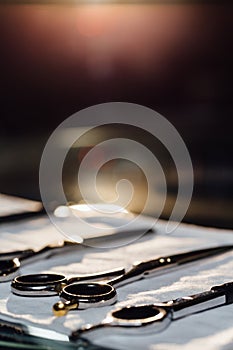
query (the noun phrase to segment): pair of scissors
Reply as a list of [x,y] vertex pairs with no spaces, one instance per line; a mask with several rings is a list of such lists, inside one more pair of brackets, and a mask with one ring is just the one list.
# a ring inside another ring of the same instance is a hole
[[85,283],[81,278],[78,282],[74,279],[61,288],[56,288],[56,281],[57,275],[53,274],[47,274],[27,275],[16,277],[11,284],[12,293],[23,296],[42,296],[59,294],[61,299],[58,303],[54,304],[53,311],[56,316],[62,316],[72,309],[86,309],[92,307],[96,307],[114,304],[117,300],[117,293],[115,287],[119,287],[126,284],[149,277],[157,276],[181,267],[186,264],[202,259],[226,252],[233,249],[233,245],[226,245],[217,247],[198,250],[172,255],[134,264],[130,270],[107,281],[107,283],[101,282],[93,282],[94,278],[87,276]]
[[73,332],[70,337],[70,341],[76,341],[87,336],[88,340],[96,339],[95,338],[100,330],[101,336],[111,334],[114,330],[123,334],[136,335],[142,335],[164,331],[163,330],[168,326],[170,322],[193,314],[220,306],[233,303],[233,282],[223,284],[213,287],[208,291],[186,297],[182,297],[177,299],[161,303],[155,304],[134,306],[130,306],[118,309],[109,313],[101,323],[93,325],[88,324]]

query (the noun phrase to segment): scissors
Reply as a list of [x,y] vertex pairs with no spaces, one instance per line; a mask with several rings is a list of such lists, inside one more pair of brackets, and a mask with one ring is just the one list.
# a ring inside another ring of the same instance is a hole
[[[55,295],[59,294],[61,301],[53,305],[53,311],[56,316],[62,316],[72,309],[86,309],[92,307],[106,306],[114,304],[117,300],[117,293],[115,288],[135,281],[154,276],[160,275],[164,273],[180,267],[185,264],[226,252],[233,249],[233,245],[226,245],[217,247],[198,250],[172,255],[134,264],[131,269],[127,272],[122,268],[89,275],[79,276],[68,279],[63,275],[51,274],[40,274],[24,275],[14,278],[11,284],[11,290],[14,294],[22,296],[34,296],[38,297]],[[112,276],[116,276],[106,282],[102,281]],[[103,280],[97,283],[96,280]]]
[[89,324],[73,332],[70,337],[70,341],[75,341],[87,335],[89,340],[94,339],[100,330],[101,336],[106,334],[112,334],[113,330],[115,330],[124,334],[135,335],[143,335],[163,331],[168,326],[171,321],[179,319],[195,313],[208,310],[216,307],[233,303],[233,282],[223,284],[213,287],[208,291],[186,297],[182,297],[174,300],[156,304],[132,306],[117,309],[114,311],[109,313],[101,323],[93,325]]
[[129,271],[117,277],[110,280],[106,283],[100,282],[79,282],[68,285],[62,289],[60,295],[61,301],[54,304],[53,309],[54,316],[62,316],[72,309],[85,309],[93,307],[106,306],[116,303],[117,297],[117,293],[115,288],[132,282],[150,277],[154,277],[178,268],[185,264],[189,263],[231,250],[233,246],[229,245],[227,246],[222,246],[186,252],[184,253],[162,257],[156,259],[143,262],[135,263]]
[[55,316],[62,316],[72,309],[85,309],[93,307],[106,306],[116,303],[117,297],[117,293],[115,288],[132,282],[150,277],[154,277],[178,268],[185,264],[189,263],[212,256],[223,253],[233,248],[233,246],[230,245],[226,246],[221,246],[213,248],[191,251],[179,254],[163,257],[156,259],[143,262],[135,263],[129,271],[117,277],[110,280],[106,283],[100,282],[79,282],[68,285],[62,289],[60,295],[61,301],[57,302],[53,307],[53,312]]

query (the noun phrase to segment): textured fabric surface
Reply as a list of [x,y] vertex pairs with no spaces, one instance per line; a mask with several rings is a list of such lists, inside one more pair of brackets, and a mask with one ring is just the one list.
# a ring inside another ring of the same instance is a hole
[[[20,297],[10,293],[10,282],[2,283],[0,287],[0,315],[2,319],[6,318],[19,321],[25,324],[31,324],[59,331],[63,334],[67,334],[84,324],[98,322],[102,320],[109,311],[122,306],[164,301],[209,290],[212,286],[233,280],[233,251],[204,260],[160,276],[132,283],[118,288],[118,301],[115,305],[92,309],[71,311],[67,316],[59,318],[54,317],[52,313],[52,305],[59,300],[59,296],[39,298]],[[155,225],[156,233],[148,234],[131,244],[113,249],[79,248],[75,252],[71,252],[45,260],[39,261],[21,268],[21,274],[49,272],[61,273],[69,277],[85,273],[91,273],[121,266],[128,268],[134,262],[190,250],[226,244],[233,244],[233,231],[199,227],[191,225],[182,224],[170,235],[165,233],[166,222],[160,221]],[[134,335],[120,335],[115,331],[104,337],[101,332],[95,338],[95,343],[117,349],[154,349],[159,350],[172,349],[198,349],[202,348],[214,350],[221,349],[233,349],[233,304],[207,311],[172,322],[167,329],[160,333]],[[44,245],[64,238],[52,225],[46,217],[29,221],[0,225],[0,246],[2,251],[30,248],[37,249]]]

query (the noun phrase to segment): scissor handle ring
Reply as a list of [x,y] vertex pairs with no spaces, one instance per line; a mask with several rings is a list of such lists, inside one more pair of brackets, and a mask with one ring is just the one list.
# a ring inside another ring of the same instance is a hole
[[115,288],[109,284],[105,283],[100,283],[96,282],[86,283],[79,282],[77,283],[71,284],[64,287],[60,295],[60,296],[63,301],[78,302],[79,304],[79,309],[84,309],[92,307],[97,307],[102,306],[111,305],[116,302],[117,298],[117,294]]
[[66,276],[57,274],[53,274],[47,273],[49,274],[33,274],[18,276],[12,281],[11,286],[11,291],[15,294],[21,296],[38,297],[49,296],[53,296],[58,294],[61,288],[61,284],[66,284]]
[[151,323],[156,321],[156,322],[164,318],[167,314],[167,312],[165,308],[160,307],[153,305],[141,305],[137,306],[130,306],[118,309],[117,309],[111,313],[113,319],[120,321],[123,323],[129,324],[129,323],[133,325],[134,323],[141,326],[142,325],[146,323]]
[[12,258],[14,259],[0,260],[0,282],[8,282],[18,274],[18,271],[20,267],[20,262],[18,258]]
[[117,309],[109,314],[110,325],[115,327],[119,327],[118,330],[126,334],[132,334],[132,328],[137,328],[137,334],[148,334],[157,332],[161,331],[167,327],[171,320],[172,316],[171,309],[152,304],[152,305],[131,306]]

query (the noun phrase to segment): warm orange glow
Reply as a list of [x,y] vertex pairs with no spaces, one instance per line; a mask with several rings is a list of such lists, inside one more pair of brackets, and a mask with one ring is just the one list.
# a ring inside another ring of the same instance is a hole
[[76,13],[77,21],[77,26],[78,32],[82,35],[89,37],[95,37],[99,35],[103,35],[111,31],[113,27],[116,22],[116,18],[114,15],[114,8],[107,6],[103,6],[94,5],[90,6],[83,6],[80,11]]
[[73,75],[84,70],[95,79],[114,76],[119,69],[124,70],[137,76],[145,77],[145,74],[155,74],[159,77],[168,74],[172,64],[177,56],[182,56],[182,52],[190,53],[196,49],[195,42],[199,45],[203,35],[200,23],[201,19],[199,6],[192,5],[185,6],[175,5],[130,5],[125,4],[119,5],[115,4],[83,5],[26,5],[6,7],[2,9],[4,20],[8,22],[8,27],[12,29],[8,34],[8,42],[13,54],[26,65],[37,68],[33,75],[35,80],[40,71],[37,67],[51,69],[50,75],[58,66],[60,70],[72,67]]

